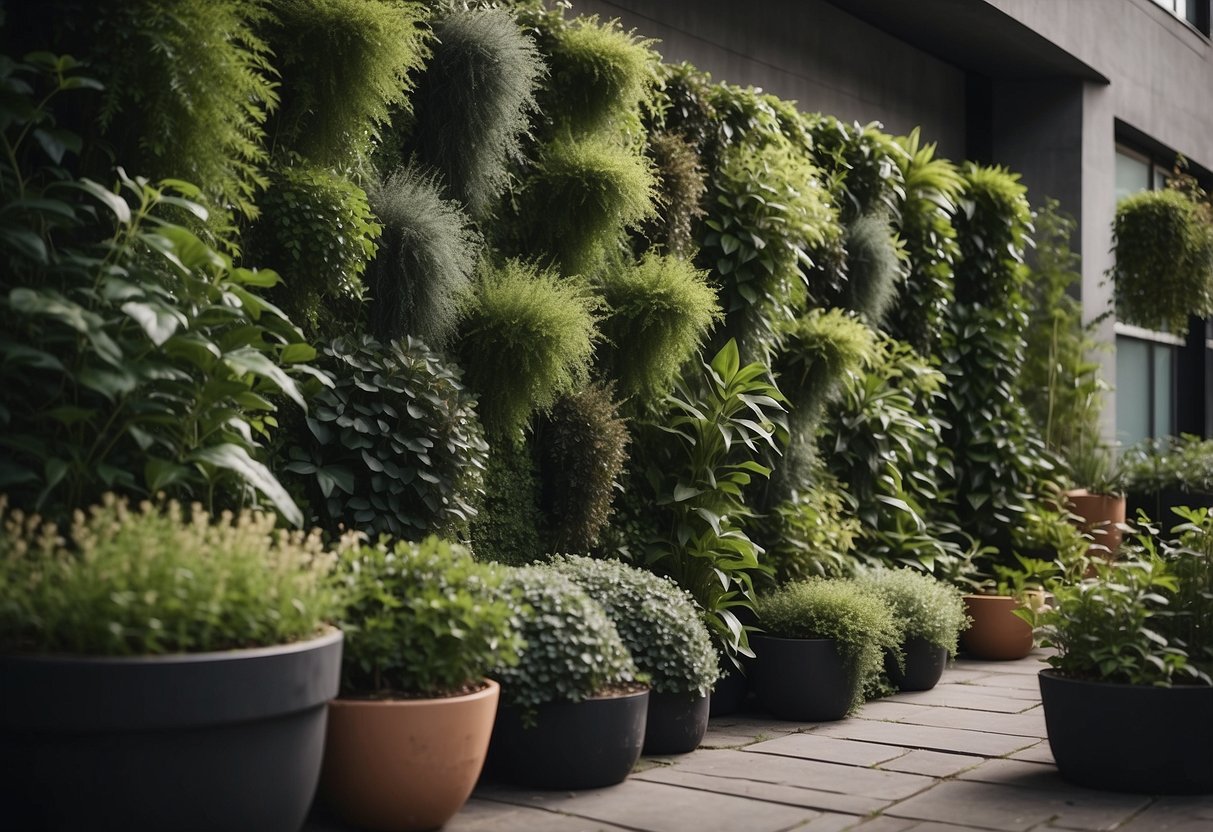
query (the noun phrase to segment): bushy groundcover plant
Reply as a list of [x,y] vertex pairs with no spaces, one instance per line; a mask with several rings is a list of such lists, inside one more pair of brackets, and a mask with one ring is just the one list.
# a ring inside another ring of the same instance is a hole
[[337,594],[329,576],[334,556],[326,550],[318,534],[278,530],[272,515],[243,512],[212,517],[198,504],[186,509],[177,503],[131,505],[124,499],[105,494],[100,504],[76,512],[69,523],[59,527],[18,509],[11,509],[0,495],[0,653],[67,653],[101,655],[131,655],[212,651],[280,644],[315,636],[338,609]]
[[475,561],[465,548],[431,536],[418,543],[391,543],[385,538],[375,544],[350,547],[342,553],[335,573],[344,606],[339,622],[344,634],[342,690],[348,695],[433,697],[461,693],[480,685],[490,667],[514,665],[523,643],[517,632],[513,596],[503,591],[504,571]]
[[707,695],[718,678],[719,668],[711,637],[701,619],[701,611],[689,594],[667,579],[617,561],[563,555],[553,560],[553,567],[570,578],[602,605],[641,672],[649,676],[652,689],[658,693]]
[[889,569],[879,568],[861,572],[855,579],[858,584],[882,598],[891,610],[903,642],[910,638],[921,638],[932,644],[945,649],[953,656],[957,654],[959,633],[969,625],[962,594],[957,588],[912,568]]
[[799,639],[835,639],[844,660],[857,682],[852,710],[862,704],[864,688],[874,684],[883,668],[884,650],[898,650],[902,634],[890,608],[879,596],[851,580],[814,578],[803,582],[789,584],[774,592],[760,597],[756,606],[761,628],[774,637]]

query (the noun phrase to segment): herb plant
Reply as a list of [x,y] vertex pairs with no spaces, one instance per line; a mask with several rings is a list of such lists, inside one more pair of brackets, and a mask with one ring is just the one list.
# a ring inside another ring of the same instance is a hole
[[649,676],[653,691],[658,693],[707,695],[718,678],[719,668],[711,637],[701,619],[701,612],[690,595],[667,579],[617,561],[563,555],[553,561],[554,568],[569,577],[602,605],[641,672]]
[[386,697],[402,695],[433,697],[459,693],[480,683],[490,668],[515,664],[522,644],[512,596],[503,589],[504,571],[475,562],[466,548],[431,537],[417,543],[390,543],[385,539],[374,545],[353,546],[342,553],[336,575],[345,606],[339,622],[345,635],[343,657],[342,692],[347,695]]
[[858,583],[883,599],[890,609],[904,640],[911,638],[920,638],[945,649],[953,656],[957,654],[959,633],[969,625],[962,593],[957,589],[913,568],[886,569],[880,568],[861,572],[856,579]]
[[108,493],[98,505],[76,511],[69,524],[57,526],[36,515],[8,508],[6,498],[0,497],[0,653],[63,653],[116,656],[215,651],[282,644],[315,636],[337,610],[337,596],[329,578],[334,556],[325,550],[318,534],[276,530],[274,516],[244,511],[212,517],[197,503],[188,509],[177,503],[132,505]]

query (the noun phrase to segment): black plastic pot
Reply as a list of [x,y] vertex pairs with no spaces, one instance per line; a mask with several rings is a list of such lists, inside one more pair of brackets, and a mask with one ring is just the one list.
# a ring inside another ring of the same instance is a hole
[[910,637],[902,646],[905,664],[904,672],[899,668],[895,658],[890,651],[885,654],[885,670],[891,683],[903,692],[930,690],[937,685],[947,664],[948,650],[920,637]]
[[1095,789],[1151,794],[1213,794],[1213,686],[1177,686],[1169,688],[1074,680],[1045,669],[1039,676],[1049,744],[1062,777],[1076,784]]
[[747,675],[734,667],[730,666],[726,668],[722,667],[722,674],[710,696],[709,713],[711,717],[733,714],[742,709],[750,691],[750,681]]
[[753,669],[752,685],[762,706],[777,718],[800,721],[832,721],[845,717],[853,702],[858,681],[855,673],[847,667],[834,639],[786,639],[763,635],[750,638],[757,657]]
[[703,739],[707,727],[710,707],[710,697],[705,695],[664,693],[652,692],[649,697],[643,750],[644,754],[682,754],[695,750]]
[[534,725],[528,725],[521,710],[512,706],[500,706],[493,731],[486,768],[490,777],[518,785],[544,789],[586,789],[615,785],[625,779],[639,758],[644,742],[649,691],[645,690],[628,694],[594,698],[575,703],[563,702],[547,703],[536,708]]
[[309,641],[270,648],[132,658],[0,657],[0,825],[25,832],[67,831],[178,832],[297,832],[305,817],[319,778],[329,699],[337,695],[343,634],[334,630]]

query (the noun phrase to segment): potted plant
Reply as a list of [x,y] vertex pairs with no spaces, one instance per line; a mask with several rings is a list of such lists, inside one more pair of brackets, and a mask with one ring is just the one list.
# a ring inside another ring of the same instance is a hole
[[340,623],[347,636],[340,697],[332,703],[320,790],[327,804],[346,821],[364,828],[394,832],[435,829],[446,823],[468,799],[484,764],[499,698],[499,684],[485,678],[489,667],[515,662],[522,643],[514,627],[514,607],[502,589],[502,570],[475,562],[466,548],[431,537],[420,543],[380,543],[349,549],[342,554],[337,572],[346,607]]
[[1179,538],[1156,545],[1152,533],[1140,535],[1130,558],[1120,562],[1093,561],[1094,576],[1072,585],[1056,587],[1054,606],[1023,615],[1040,629],[1043,644],[1057,649],[1039,678],[1049,743],[1061,776],[1086,787],[1153,794],[1213,792],[1213,579],[1213,518],[1208,509],[1180,509]]
[[754,636],[753,685],[762,706],[781,719],[820,721],[841,719],[862,703],[864,688],[876,681],[883,667],[883,651],[899,649],[900,634],[892,613],[882,599],[851,580],[815,579],[787,585],[758,599],[759,622],[765,633]]
[[1213,440],[1205,440],[1189,435],[1145,441],[1127,450],[1120,461],[1128,500],[1127,515],[1135,520],[1141,512],[1164,527],[1163,532],[1173,531],[1172,509],[1176,507],[1213,506]]
[[139,504],[106,495],[100,504],[77,514],[64,530],[0,503],[0,771],[0,804],[14,829],[135,831],[249,829],[296,832],[303,823],[319,777],[328,701],[337,692],[343,634],[325,623],[336,610],[328,575],[333,558],[315,534],[276,531],[274,517],[248,512],[211,517],[199,506]]
[[891,683],[902,691],[930,690],[938,683],[948,659],[957,654],[959,634],[969,625],[962,594],[959,590],[913,568],[890,569],[878,568],[863,573],[856,579],[858,583],[883,599],[892,612],[901,636],[901,644],[897,650],[886,653],[885,670]]
[[489,770],[500,779],[538,788],[575,789],[604,787],[623,781],[639,757],[643,744],[649,692],[617,630],[600,605],[568,577],[545,565],[510,568],[505,581],[505,591],[518,593],[516,613],[526,645],[517,664],[502,664],[489,672],[502,686],[502,702],[490,745]]
[[1116,461],[1109,448],[1099,443],[1076,448],[1069,456],[1068,460],[1074,481],[1082,486],[1065,492],[1066,509],[1076,518],[1077,526],[1083,534],[1091,536],[1092,542],[1087,554],[1090,558],[1098,555],[1113,557],[1121,545],[1126,519],[1126,497]]
[[1046,598],[1045,581],[1056,575],[1059,569],[1055,561],[1028,557],[1014,552],[1019,568],[998,564],[992,565],[996,577],[968,581],[975,591],[963,596],[965,612],[972,624],[960,634],[960,646],[971,658],[999,661],[1017,660],[1026,657],[1034,647],[1032,627],[1015,612],[1022,608],[1034,609],[1044,605]]
[[648,675],[651,683],[643,752],[649,754],[679,754],[694,750],[701,742],[708,724],[710,692],[719,675],[719,666],[711,637],[701,618],[702,613],[690,595],[668,579],[618,562],[575,556],[557,557],[552,564],[600,603],[614,624],[640,671]]

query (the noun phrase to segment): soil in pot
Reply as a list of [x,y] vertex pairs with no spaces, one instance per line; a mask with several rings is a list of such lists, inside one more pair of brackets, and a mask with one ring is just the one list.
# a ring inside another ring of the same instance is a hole
[[1045,669],[1039,677],[1049,743],[1062,778],[1089,788],[1147,794],[1213,794],[1213,686],[1189,686],[1161,687],[1118,684],[1071,679]]
[[855,674],[847,666],[834,639],[786,639],[763,635],[751,637],[757,658],[754,664],[752,683],[760,704],[773,715],[781,719],[801,721],[830,721],[845,718],[854,699],[858,682]]
[[707,728],[710,706],[710,697],[705,695],[650,692],[648,706],[643,753],[652,755],[688,753],[696,749],[702,740]]
[[1121,495],[1092,494],[1084,488],[1066,492],[1070,511],[1081,519],[1077,524],[1081,531],[1092,536],[1095,544],[1088,550],[1088,556],[1110,558],[1117,552],[1122,541],[1123,533],[1121,527],[1126,521],[1126,498]]
[[903,644],[904,672],[898,665],[895,657],[890,652],[885,655],[885,670],[891,683],[901,691],[905,692],[930,690],[938,683],[946,666],[948,658],[947,649],[920,637],[911,637]]
[[483,766],[499,701],[499,684],[490,680],[483,689],[465,695],[433,699],[391,700],[338,699],[331,704],[320,792],[326,805],[341,818],[362,828],[387,832],[419,832],[440,827],[458,812],[471,794]]
[[625,779],[639,758],[643,746],[649,696],[648,690],[591,698],[578,702],[555,702],[536,706],[532,723],[522,709],[512,706],[500,706],[492,735],[486,773],[489,777],[519,785],[545,789],[587,789],[615,785]]
[[966,612],[972,620],[972,625],[961,633],[960,640],[961,649],[973,658],[987,660],[1014,660],[1026,657],[1033,649],[1033,634],[1031,626],[1013,613],[1020,605],[1012,596],[986,595],[968,595],[964,597]]

